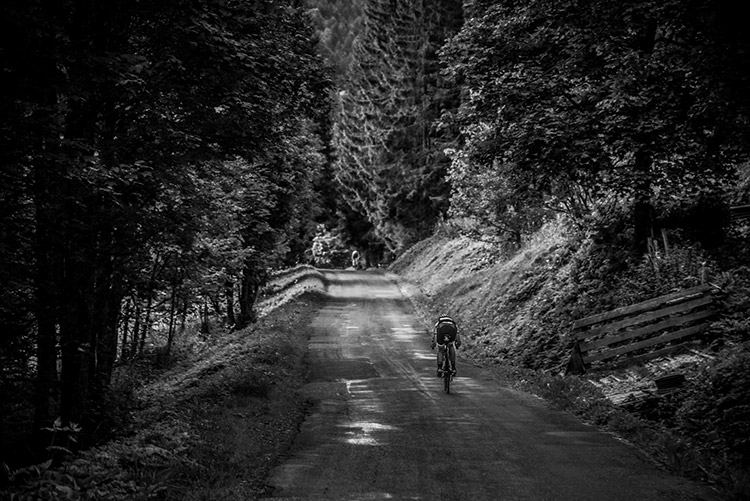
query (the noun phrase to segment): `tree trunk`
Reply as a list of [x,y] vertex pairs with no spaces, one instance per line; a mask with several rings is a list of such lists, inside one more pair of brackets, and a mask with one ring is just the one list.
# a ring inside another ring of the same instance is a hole
[[234,326],[236,322],[234,306],[234,283],[228,280],[225,283],[226,311],[227,313],[226,318],[229,326]]
[[239,305],[240,309],[236,324],[237,328],[241,328],[246,326],[251,323],[255,322],[257,318],[254,310],[254,306],[263,284],[265,274],[263,271],[257,270],[248,266],[244,269],[240,287]]
[[138,355],[142,355],[145,347],[145,343],[149,328],[150,328],[152,306],[153,304],[153,285],[149,288],[144,323],[141,336],[139,341],[138,348]]
[[154,290],[156,286],[156,281],[165,262],[157,256],[154,261],[152,268],[151,274],[146,292],[147,296],[147,301],[143,328],[141,335],[137,343],[137,351],[134,349],[134,354],[142,355],[145,347],[145,343],[148,332],[150,328],[151,316],[152,311]]
[[97,255],[98,271],[96,275],[94,308],[91,312],[92,338],[91,342],[94,349],[94,355],[90,369],[90,377],[92,382],[91,393],[91,402],[101,403],[108,392],[117,352],[117,329],[123,295],[119,280],[115,273],[112,253],[114,246],[114,229],[106,222],[99,234],[99,247]]
[[172,284],[172,288],[170,302],[170,316],[169,321],[168,336],[165,355],[167,360],[169,359],[173,342],[174,336],[175,313],[176,307],[176,302],[177,280],[175,279]]
[[181,335],[185,332],[187,324],[187,317],[190,304],[187,295],[183,295],[181,302],[180,311],[180,327],[179,331]]
[[642,149],[635,154],[635,171],[639,177],[635,190],[635,197],[633,211],[633,221],[634,229],[633,248],[635,253],[640,256],[648,251],[648,240],[653,237],[653,208],[651,204],[651,182],[650,178],[651,162],[651,155]]
[[90,320],[87,309],[92,297],[84,291],[88,277],[74,266],[69,266],[66,270],[66,279],[69,283],[64,292],[66,299],[62,306],[60,333],[62,354],[61,389],[61,414],[64,424],[74,422],[80,424],[87,412],[89,405],[87,398],[89,387],[89,377],[92,354]]
[[37,334],[36,345],[37,369],[34,402],[35,411],[33,428],[35,433],[50,423],[50,400],[54,386],[57,381],[56,313],[52,257],[50,255],[53,249],[50,233],[53,227],[49,219],[48,211],[44,200],[49,196],[46,184],[46,177],[37,167],[35,174],[36,231],[35,237],[36,279],[36,308]]
[[209,295],[209,300],[215,314],[217,318],[221,318],[223,314],[222,309],[220,296],[211,294],[213,295]]
[[101,403],[109,391],[117,354],[118,327],[122,300],[123,295],[117,279],[113,279],[110,289],[103,301],[101,310],[94,313],[97,318],[95,335],[96,339],[96,347],[93,371],[91,375],[92,380],[91,397],[92,402]]
[[[635,152],[634,163],[634,170],[638,178],[635,185],[633,216],[634,231],[633,250],[639,257],[648,251],[648,239],[654,237],[653,224],[653,208],[651,204],[652,189],[651,172],[652,154],[648,151],[652,140],[648,134],[643,133],[635,136],[640,148]],[[641,26],[633,27],[639,31],[639,51],[644,59],[651,58],[656,42],[657,24],[655,19],[646,19]]]
[[209,310],[206,299],[204,298],[201,303],[200,308],[200,333],[206,335],[204,334],[209,334],[210,330],[209,317]]
[[96,346],[93,372],[91,376],[92,383],[91,390],[91,401],[101,403],[109,390],[112,378],[117,352],[117,326],[119,322],[119,309],[121,298],[116,292],[112,292],[106,301],[106,305],[100,313],[102,321],[98,323],[96,334]]
[[[134,322],[131,339],[131,344],[124,356],[125,356],[129,359],[133,358],[138,352],[138,345],[140,337],[140,327],[141,307],[139,299],[135,294],[132,299],[134,304]],[[124,345],[122,350],[125,350]]]

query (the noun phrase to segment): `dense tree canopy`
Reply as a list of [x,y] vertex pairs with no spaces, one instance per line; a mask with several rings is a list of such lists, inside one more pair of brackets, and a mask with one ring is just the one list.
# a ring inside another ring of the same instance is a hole
[[516,237],[538,225],[546,210],[563,211],[583,220],[612,200],[631,200],[635,221],[636,241],[642,241],[653,220],[653,207],[692,202],[702,193],[717,193],[746,146],[747,103],[742,88],[747,79],[747,40],[730,21],[732,14],[724,3],[708,0],[661,2],[555,2],[533,0],[517,2],[473,2],[473,12],[460,33],[443,48],[443,61],[457,85],[462,85],[464,98],[459,112],[449,123],[462,129],[462,146],[454,151],[451,174],[454,190],[452,209],[456,215],[469,215]]
[[[28,371],[36,372],[36,429],[58,411],[65,421],[90,423],[101,409],[95,408],[108,387],[119,343],[122,356],[142,349],[157,314],[168,327],[167,349],[172,341],[178,316],[184,318],[195,303],[219,309],[222,297],[227,308],[225,316],[241,325],[253,318],[252,307],[269,268],[298,258],[312,234],[316,200],[311,191],[323,163],[323,128],[328,118],[329,78],[304,14],[284,2],[167,1],[146,5],[138,2],[10,1],[2,5],[2,75],[5,92],[1,99],[2,200],[3,304],[3,388],[16,387]],[[57,356],[62,360],[58,397]],[[235,319],[235,290],[239,311]]]
[[367,216],[380,240],[394,253],[428,233],[447,206],[447,188],[444,177],[447,160],[442,151],[445,139],[433,126],[434,122],[446,108],[454,106],[456,94],[444,86],[439,74],[436,53],[446,36],[459,26],[461,18],[459,1],[443,1],[428,5],[422,2],[370,0],[365,2],[363,31],[354,43],[350,70],[339,96],[339,108],[334,127],[335,170],[336,178],[343,188],[343,195],[353,209]]

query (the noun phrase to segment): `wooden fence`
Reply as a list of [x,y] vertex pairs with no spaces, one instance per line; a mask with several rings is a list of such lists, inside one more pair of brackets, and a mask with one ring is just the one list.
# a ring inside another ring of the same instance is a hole
[[576,342],[566,372],[584,372],[588,367],[606,362],[616,362],[618,358],[625,358],[629,361],[658,357],[676,351],[684,340],[702,332],[709,326],[711,317],[716,313],[713,307],[712,286],[705,284],[599,314],[580,319],[572,324]]
[[734,206],[730,207],[730,216],[732,220],[737,221],[745,221],[750,220],[750,205],[743,205],[741,206]]

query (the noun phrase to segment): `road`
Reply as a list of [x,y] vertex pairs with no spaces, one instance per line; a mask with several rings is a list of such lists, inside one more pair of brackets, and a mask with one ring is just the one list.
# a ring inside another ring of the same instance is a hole
[[717,499],[709,488],[663,472],[636,449],[565,414],[549,409],[537,398],[505,387],[490,371],[475,366],[458,355],[458,376],[453,382],[451,394],[445,394],[435,373],[436,365],[425,325],[419,321],[395,282],[382,274],[350,271],[326,272],[331,298],[312,324],[309,343],[311,371],[304,393],[315,403],[284,463],[273,470],[270,480],[276,499],[372,500],[377,499],[476,500],[672,500]]

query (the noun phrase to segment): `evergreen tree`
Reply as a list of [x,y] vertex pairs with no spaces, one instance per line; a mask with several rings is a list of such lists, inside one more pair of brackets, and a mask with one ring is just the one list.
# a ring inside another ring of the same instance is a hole
[[420,1],[400,1],[370,0],[364,5],[365,19],[362,34],[355,40],[349,77],[340,94],[339,111],[334,124],[335,170],[336,178],[343,188],[343,196],[355,211],[365,214],[374,227],[374,231],[390,250],[396,252],[428,233],[447,206],[447,186],[444,180],[446,160],[442,152],[442,134],[433,128],[433,123],[456,99],[441,83],[435,54],[449,28],[456,26],[461,7],[455,2],[442,2],[428,6]]

